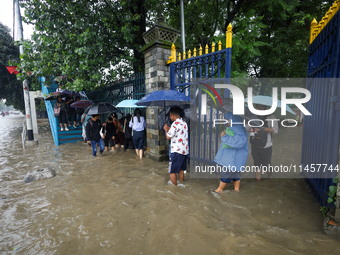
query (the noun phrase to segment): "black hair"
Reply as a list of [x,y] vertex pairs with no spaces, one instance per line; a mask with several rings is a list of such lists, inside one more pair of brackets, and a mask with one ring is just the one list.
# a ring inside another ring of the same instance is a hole
[[134,116],[137,116],[138,120],[139,123],[140,121],[141,112],[140,109],[136,108],[134,112]]
[[128,123],[131,119],[132,115],[129,113],[127,113],[125,117]]
[[108,121],[113,121],[113,119],[110,115],[108,118]]
[[77,100],[79,98],[80,99],[79,95],[78,97],[77,95],[75,99]]
[[117,118],[117,114],[114,112],[110,115],[114,118]]
[[100,114],[92,114],[91,117],[93,118],[97,116],[100,116]]
[[170,113],[179,117],[181,117],[181,111],[182,111],[180,107],[175,107],[170,109]]

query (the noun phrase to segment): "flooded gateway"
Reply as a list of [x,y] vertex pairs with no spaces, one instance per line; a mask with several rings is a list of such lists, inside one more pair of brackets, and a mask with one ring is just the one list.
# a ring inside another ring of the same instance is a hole
[[[221,195],[212,195],[210,190],[217,187],[218,179],[191,179],[186,175],[185,187],[176,187],[168,184],[167,162],[158,163],[148,158],[139,160],[133,151],[109,153],[93,158],[90,147],[83,143],[68,144],[57,147],[54,145],[48,125],[39,126],[39,145],[22,150],[21,135],[23,117],[0,117],[0,254],[7,254],[338,254],[340,250],[339,243],[322,234],[321,229],[323,217],[319,210],[319,206],[302,179],[264,179],[260,182],[253,179],[243,179],[241,185],[241,193],[232,192],[232,185],[227,185],[227,191]],[[281,129],[274,142],[283,146],[274,148],[273,161],[295,160],[299,164],[301,137],[302,129]],[[57,177],[25,183],[23,179],[27,172],[47,167],[57,170]],[[288,146],[295,150],[285,150]],[[248,155],[248,164],[251,160]]]

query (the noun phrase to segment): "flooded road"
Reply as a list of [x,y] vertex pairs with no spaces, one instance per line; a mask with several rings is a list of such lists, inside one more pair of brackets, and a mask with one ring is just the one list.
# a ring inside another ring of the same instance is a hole
[[[35,136],[40,142],[37,146],[22,149],[21,136],[23,118],[11,116],[0,119],[0,254],[252,254],[339,254],[340,244],[321,233],[323,217],[319,210],[319,206],[302,179],[264,179],[260,182],[253,179],[242,179],[240,193],[233,192],[231,185],[227,186],[227,191],[221,195],[212,195],[210,190],[217,187],[219,180],[209,179],[191,179],[188,175],[183,183],[185,187],[175,187],[168,184],[167,162],[159,163],[147,158],[139,160],[133,151],[108,152],[102,156],[92,158],[90,146],[80,142],[55,147],[49,127],[45,125],[39,126],[40,134]],[[280,144],[284,147],[288,137],[294,137],[295,145],[289,144],[294,150],[287,151],[274,147],[273,160],[287,160],[299,162],[299,157],[302,128],[300,129],[282,129],[274,140],[274,144]],[[49,167],[56,170],[57,176],[50,179],[34,181],[26,184],[23,179],[26,172],[45,167]]]

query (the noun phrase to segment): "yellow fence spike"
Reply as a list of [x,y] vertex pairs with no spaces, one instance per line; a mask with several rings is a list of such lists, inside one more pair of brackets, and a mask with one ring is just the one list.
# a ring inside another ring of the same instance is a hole
[[323,17],[319,24],[320,24],[320,29],[322,30],[325,24],[325,17]]
[[310,28],[310,44],[312,43],[315,38],[315,30],[317,26],[317,22],[315,18],[314,18],[311,23]]
[[197,55],[197,51],[195,47],[193,53],[194,51],[194,55],[192,56],[196,57]]
[[176,62],[176,48],[174,44],[172,44],[171,48],[171,52],[172,62]]
[[338,0],[334,3],[336,3],[336,9],[335,13],[339,10],[340,6],[340,0]]
[[327,13],[328,19],[327,23],[325,25],[330,21],[333,16],[332,13],[332,11],[331,7],[330,7]]
[[178,56],[178,61],[181,61],[181,53],[179,51]]
[[199,56],[203,55],[202,54],[202,46],[200,46],[199,51]]
[[221,49],[222,51],[222,45],[221,40],[219,40],[218,47],[219,52]]
[[215,52],[215,43],[213,41],[212,46],[212,52]]
[[325,27],[330,19],[328,15],[325,15],[324,19],[323,28]]
[[332,16],[334,16],[337,10],[337,4],[338,3],[334,2],[331,8],[332,12]]
[[317,37],[321,30],[321,27],[320,22],[317,26],[316,33],[316,37]]
[[205,50],[205,54],[208,54],[208,50],[209,48],[207,44],[206,45]]
[[188,59],[191,58],[191,50],[189,48],[188,55]]
[[232,46],[232,27],[230,22],[227,28],[226,35],[226,48],[231,48]]
[[183,55],[183,60],[187,59],[186,58],[186,52],[184,50]]
[[172,59],[171,55],[170,57],[169,55],[169,61],[168,59],[167,64],[169,64],[173,62]]

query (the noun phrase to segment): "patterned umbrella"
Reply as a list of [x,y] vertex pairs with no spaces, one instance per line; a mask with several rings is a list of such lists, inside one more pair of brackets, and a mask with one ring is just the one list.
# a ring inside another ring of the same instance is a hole
[[85,95],[81,92],[70,91],[66,89],[63,90],[62,90],[55,92],[51,93],[54,95],[64,95],[62,96],[69,95],[83,97],[85,97]]
[[93,104],[86,109],[84,113],[88,115],[100,114],[107,113],[116,112],[120,112],[120,109],[119,109],[115,106],[109,103],[105,102],[103,102],[99,103]]
[[[207,100],[207,105],[215,109],[224,113],[231,112],[233,112],[233,99],[231,98],[221,98],[222,103],[222,107],[218,102],[217,106],[215,103],[216,100],[209,98],[208,102]],[[251,113],[249,109],[244,105],[244,115],[238,115],[245,119],[250,120],[254,119],[258,119],[258,117],[252,113]]]
[[47,97],[43,100],[48,101],[57,100],[57,97],[54,95],[50,95],[46,96]]
[[[286,114],[285,116],[281,115],[281,101],[279,100],[277,100],[277,107],[274,113],[273,113],[277,118],[282,119],[288,118],[291,119],[295,119],[296,117],[296,115],[292,109],[287,105],[286,106]],[[269,96],[266,96],[261,95],[257,96],[253,96],[252,99],[252,103],[254,104],[258,104],[267,106],[271,107],[272,106],[273,98]],[[247,99],[246,97],[245,102],[248,103],[248,98]]]
[[91,102],[93,101],[85,100],[79,100],[77,101],[76,101],[70,105],[73,108],[86,108],[95,103]]
[[148,94],[141,99],[135,104],[138,106],[178,106],[184,104],[190,104],[192,103],[189,97],[180,92],[173,90],[162,90],[160,91],[155,91]]

